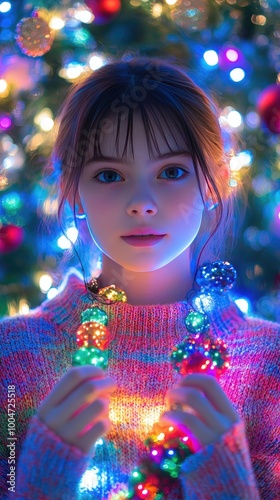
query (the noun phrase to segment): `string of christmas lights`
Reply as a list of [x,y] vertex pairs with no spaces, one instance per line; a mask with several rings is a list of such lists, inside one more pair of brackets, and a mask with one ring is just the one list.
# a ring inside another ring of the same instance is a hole
[[[186,300],[191,304],[191,309],[185,319],[186,336],[179,345],[175,346],[170,357],[173,368],[183,376],[197,372],[214,376],[218,379],[229,367],[230,362],[226,344],[221,338],[214,338],[210,331],[210,321],[207,313],[215,307],[217,294],[225,293],[233,287],[236,279],[236,271],[230,263],[221,260],[201,266],[197,271],[195,280],[198,290],[192,290],[187,293]],[[143,499],[150,500],[160,500],[168,496],[178,481],[181,465],[191,454],[195,453],[195,447],[186,430],[176,429],[172,426],[164,426],[157,421],[153,426],[150,434],[145,441],[147,455],[131,473],[128,487],[122,484],[114,487],[109,496],[109,500]],[[73,366],[92,364],[103,369],[108,368],[108,347],[111,337],[108,325],[108,315],[95,299],[92,306],[81,313],[81,324],[78,328],[76,336],[78,349],[74,354],[72,362]],[[93,279],[89,284],[88,289],[108,304],[116,302],[128,302],[125,292],[116,286],[112,285],[99,289],[98,279]]]

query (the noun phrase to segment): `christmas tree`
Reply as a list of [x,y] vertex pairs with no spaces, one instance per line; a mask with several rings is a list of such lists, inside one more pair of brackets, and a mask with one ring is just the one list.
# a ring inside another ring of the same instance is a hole
[[[66,93],[72,83],[110,61],[110,56],[135,55],[159,56],[184,65],[189,75],[217,101],[221,109],[220,124],[237,134],[239,149],[231,158],[232,186],[242,183],[248,193],[245,213],[230,261],[239,273],[234,293],[240,307],[265,318],[280,321],[279,301],[280,295],[280,189],[279,185],[280,123],[280,0],[88,0],[84,3],[69,1],[0,1],[1,52],[0,69],[0,263],[0,316],[24,313],[56,294],[59,284],[54,271],[63,259],[69,265],[78,265],[68,239],[75,243],[77,236],[77,229],[70,224],[65,235],[56,223],[57,202],[51,189],[42,180],[46,161],[52,152],[54,119]],[[49,228],[42,224],[42,219],[49,219]]]

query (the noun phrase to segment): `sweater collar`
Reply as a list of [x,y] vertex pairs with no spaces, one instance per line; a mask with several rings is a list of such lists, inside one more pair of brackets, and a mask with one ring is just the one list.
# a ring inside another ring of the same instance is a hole
[[[80,323],[80,316],[81,312],[88,308],[93,304],[93,300],[87,291],[81,275],[72,267],[63,280],[59,288],[57,296],[52,299],[44,301],[40,307],[41,311],[52,314],[54,323],[63,324],[69,328]],[[180,317],[184,318],[191,308],[188,302],[186,300],[167,304],[139,305],[132,305],[128,303],[122,303],[118,302],[111,305],[102,306],[100,307],[121,320],[127,316],[135,318],[137,323],[141,325],[141,320],[147,319],[155,323],[164,316],[169,323],[174,319]],[[225,338],[230,328],[242,323],[246,320],[244,313],[238,307],[228,292],[220,294],[214,294],[215,300],[215,307],[208,315],[214,332]]]

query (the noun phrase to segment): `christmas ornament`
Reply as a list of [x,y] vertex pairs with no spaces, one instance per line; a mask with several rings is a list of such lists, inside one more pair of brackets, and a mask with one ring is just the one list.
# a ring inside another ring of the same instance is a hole
[[[236,277],[236,271],[230,263],[222,261],[216,261],[202,266],[198,269],[195,278],[195,284],[198,288],[187,293],[186,297],[191,309],[185,319],[186,335],[180,344],[174,347],[170,357],[174,369],[184,376],[193,373],[204,373],[219,378],[228,368],[230,362],[226,344],[219,338],[214,338],[210,331],[210,320],[207,313],[214,309],[218,295],[230,290],[234,284]],[[138,467],[132,471],[128,486],[121,484],[114,486],[109,495],[109,500],[143,499],[150,500],[160,500],[169,495],[178,480],[181,464],[191,455],[195,452],[195,446],[186,430],[165,426],[157,421],[153,426],[150,434],[145,441],[147,456],[141,460]],[[108,366],[107,348],[110,342],[110,332],[107,313],[101,309],[100,304],[111,304],[117,301],[127,302],[126,293],[114,285],[99,289],[98,278],[87,284],[87,288],[94,298],[94,302],[92,306],[81,313],[81,324],[77,330],[77,341],[78,349],[74,354],[72,360],[73,365],[93,364],[104,369]]]
[[114,17],[121,9],[121,0],[85,0],[85,4],[90,8],[94,16],[94,24],[105,24],[111,21]]
[[0,254],[8,253],[18,248],[23,241],[24,233],[23,228],[10,224],[8,225],[4,225],[0,226]]
[[264,90],[260,93],[257,103],[257,109],[262,120],[271,132],[276,134],[280,134],[280,85],[274,84],[269,86]]
[[202,30],[206,28],[208,19],[208,4],[206,0],[182,0],[175,4],[174,8],[171,12],[171,17],[174,23],[183,28],[187,30],[192,31]]
[[218,261],[211,264],[206,264],[200,267],[197,272],[196,277],[196,281],[203,291],[209,289],[213,291],[221,292],[230,290],[234,284],[236,279],[236,271],[230,263],[221,261]]
[[31,18],[24,18],[17,24],[16,29],[16,35],[15,39],[19,47],[23,53],[31,57],[38,57],[43,55],[50,50],[54,40],[55,36],[55,31],[51,29],[45,20],[39,17],[38,13],[34,13]]

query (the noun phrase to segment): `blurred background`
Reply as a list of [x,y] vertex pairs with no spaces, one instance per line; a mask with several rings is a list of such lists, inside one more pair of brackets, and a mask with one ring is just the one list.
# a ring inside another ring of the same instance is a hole
[[[110,60],[110,56],[135,55],[161,56],[184,65],[189,75],[211,96],[217,101],[221,109],[220,122],[223,129],[237,133],[239,149],[231,158],[231,183],[236,189],[241,182],[248,192],[247,208],[230,261],[237,269],[238,279],[232,294],[241,309],[253,315],[280,322],[280,108],[280,0],[89,0],[83,3],[69,0],[55,1],[0,1],[0,316],[24,314],[47,298],[55,296],[59,283],[53,272],[67,255],[67,265],[78,266],[74,256],[69,255],[69,242],[56,223],[57,202],[54,195],[55,181],[50,180],[49,188],[42,180],[43,167],[52,150],[54,119],[70,85]],[[69,222],[66,235],[74,244],[78,235],[73,222]],[[47,217],[52,229],[47,232],[41,221]]]

